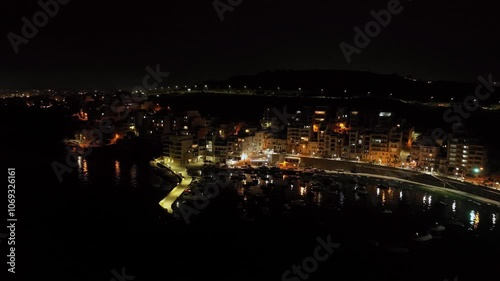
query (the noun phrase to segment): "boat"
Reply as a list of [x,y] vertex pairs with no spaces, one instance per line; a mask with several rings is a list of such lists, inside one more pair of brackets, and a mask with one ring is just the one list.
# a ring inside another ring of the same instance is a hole
[[446,225],[449,227],[456,227],[463,228],[466,226],[463,223],[457,220],[451,220],[446,223]]
[[400,184],[400,182],[396,180],[388,180],[387,183],[388,183],[388,187],[395,188],[399,188]]
[[324,191],[325,190],[323,186],[321,184],[317,183],[313,183],[311,186],[311,191],[316,191],[316,192],[320,191]]
[[302,207],[306,206],[306,204],[304,200],[300,200],[301,199],[297,200],[294,200],[290,202],[290,205],[294,207]]
[[368,191],[367,191],[365,186],[358,186],[355,191],[356,191],[356,194],[359,195],[367,195],[368,193]]
[[443,206],[447,206],[448,204],[448,203],[441,200],[441,201],[438,202],[439,204]]
[[342,188],[342,186],[340,184],[336,183],[331,183],[333,184],[328,185],[326,189],[327,189],[328,192],[332,192],[335,193],[341,190]]
[[446,227],[438,223],[436,223],[435,226],[434,226],[429,230],[432,232],[441,232],[447,229],[446,228]]
[[389,189],[389,186],[385,184],[379,184],[378,183],[377,188],[382,189]]
[[358,190],[356,191],[357,195],[361,196],[365,196],[368,195],[368,191],[366,190]]
[[421,235],[419,233],[415,233],[412,239],[413,242],[420,243],[425,243],[430,242],[433,238],[433,236],[431,234],[427,234]]
[[435,238],[440,238],[442,237],[442,233],[446,230],[446,227],[436,222],[435,224],[430,230],[431,235]]

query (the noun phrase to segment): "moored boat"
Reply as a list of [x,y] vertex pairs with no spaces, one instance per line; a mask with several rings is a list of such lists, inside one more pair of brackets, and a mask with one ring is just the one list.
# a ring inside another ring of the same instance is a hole
[[419,243],[426,243],[430,242],[433,238],[433,237],[430,233],[424,234],[415,233],[412,238],[412,242]]
[[430,234],[435,238],[441,238],[443,233],[446,229],[446,227],[436,222],[434,226],[430,228]]

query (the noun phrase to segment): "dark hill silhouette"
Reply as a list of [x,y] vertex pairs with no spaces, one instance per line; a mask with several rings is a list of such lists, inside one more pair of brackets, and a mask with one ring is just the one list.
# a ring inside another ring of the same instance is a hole
[[258,89],[276,91],[279,87],[281,92],[293,91],[297,93],[300,87],[302,96],[314,95],[339,96],[367,96],[369,91],[371,97],[390,97],[400,99],[422,101],[437,101],[448,102],[451,98],[455,100],[462,100],[469,95],[473,95],[477,84],[443,81],[434,81],[420,80],[410,77],[404,77],[393,74],[389,75],[376,74],[371,72],[334,70],[278,70],[259,73],[255,75],[244,75],[234,76],[224,81],[208,81],[204,83],[219,89],[227,89],[230,84],[233,89],[241,89],[245,86],[254,90]]

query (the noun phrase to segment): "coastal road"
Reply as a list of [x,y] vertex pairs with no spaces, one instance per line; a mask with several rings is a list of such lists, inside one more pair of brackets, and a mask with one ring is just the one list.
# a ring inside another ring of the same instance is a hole
[[187,174],[185,168],[173,165],[172,164],[171,169],[171,170],[175,172],[177,175],[180,171],[181,172],[184,178],[183,179],[179,185],[178,185],[169,192],[166,197],[159,202],[160,206],[164,209],[170,214],[173,214],[173,211],[172,206],[180,195],[187,189],[192,181],[192,177]]
[[[385,179],[394,180],[401,182],[404,182],[418,186],[425,186],[432,189],[437,189],[448,192],[457,194],[471,198],[479,202],[487,203],[495,206],[500,207],[500,202],[475,195],[461,191],[443,187],[444,186],[434,185],[428,184],[403,178],[390,176],[382,175],[367,173],[352,173],[347,171],[340,174],[351,175],[365,176],[369,177]],[[328,171],[327,174],[339,174],[338,172],[334,172]]]

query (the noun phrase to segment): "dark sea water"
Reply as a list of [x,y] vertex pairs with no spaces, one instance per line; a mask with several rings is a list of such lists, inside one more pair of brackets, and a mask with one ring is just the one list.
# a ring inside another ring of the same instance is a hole
[[[59,142],[64,137],[67,124],[56,113],[30,116],[26,125],[15,114],[5,125],[9,134],[3,136],[2,165],[16,168],[16,195],[18,223],[17,234],[17,276],[20,281],[35,278],[51,280],[113,280],[115,272],[121,273],[122,269],[137,280],[282,280],[283,273],[313,255],[319,243],[316,239],[329,237],[342,245],[307,276],[307,280],[454,280],[489,280],[499,272],[500,234],[497,220],[500,214],[499,209],[483,204],[479,205],[465,198],[417,188],[378,190],[375,185],[368,185],[366,197],[357,198],[348,183],[339,194],[310,192],[303,188],[308,184],[298,180],[287,187],[268,192],[270,215],[260,215],[258,199],[249,194],[241,209],[237,205],[241,189],[226,188],[199,214],[193,216],[190,223],[166,215],[158,203],[168,192],[152,186],[149,156],[129,158],[123,153],[112,155],[98,151],[86,158],[78,159],[76,167],[59,182],[51,166],[54,160],[65,164],[64,148]],[[409,240],[413,232],[421,232],[437,222],[444,223],[453,219],[462,222],[464,227],[448,227],[440,239],[433,239],[430,244],[416,245]],[[307,206],[284,211],[282,203],[302,198]],[[242,208],[253,215],[254,221],[241,219]],[[407,248],[409,253],[389,252],[393,248]],[[378,248],[369,245],[374,240],[379,242]],[[382,214],[382,210],[391,210],[393,214]],[[440,205],[438,201],[445,201],[447,206]]]

